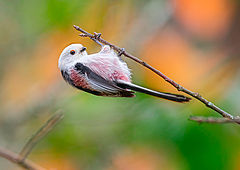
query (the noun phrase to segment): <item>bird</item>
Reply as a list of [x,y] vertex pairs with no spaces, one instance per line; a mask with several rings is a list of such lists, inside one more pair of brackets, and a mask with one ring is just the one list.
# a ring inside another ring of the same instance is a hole
[[64,49],[59,57],[58,66],[61,72],[63,79],[68,83],[74,87],[78,89],[98,96],[119,97],[135,97],[135,92],[139,92],[164,99],[177,102],[187,102],[192,99],[183,95],[156,91],[131,83],[131,72],[127,65],[113,49],[108,45],[104,45],[99,53],[88,54],[85,47],[81,44],[71,44]]

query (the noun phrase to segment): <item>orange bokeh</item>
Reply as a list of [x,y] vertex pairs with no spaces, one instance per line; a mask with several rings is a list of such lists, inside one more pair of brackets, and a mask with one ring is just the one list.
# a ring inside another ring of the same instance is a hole
[[[154,36],[154,38],[146,42],[144,50],[142,52],[145,61],[172,79],[179,83],[188,88],[196,88],[201,86],[199,79],[203,76],[209,73],[210,70],[221,60],[223,56],[214,54],[206,54],[202,52],[195,48],[178,33],[173,30],[169,29],[165,31]],[[151,87],[158,89],[170,90],[170,89],[174,90],[174,88],[172,87],[161,78],[157,76],[151,71],[145,71],[146,79],[146,83]]]
[[234,6],[232,1],[226,0],[174,0],[172,1],[175,7],[175,15],[177,19],[187,30],[200,37],[203,37],[208,39],[215,38],[224,34],[229,26],[232,17],[234,12]]
[[[47,169],[48,170],[76,170],[76,165],[72,162],[74,161],[70,160],[68,156],[60,156],[53,153],[49,153],[47,154],[39,155],[35,156],[34,162],[36,163],[42,167]],[[81,169],[78,164],[78,170],[80,170]]]
[[[157,152],[151,149],[142,147],[143,148],[138,148],[133,150],[129,149],[123,150],[118,153],[113,157],[111,166],[108,170],[156,170],[160,169],[165,170],[169,170],[176,169],[176,162],[170,161],[168,160],[166,155],[167,155],[164,151],[160,152]],[[176,158],[172,159],[173,160]]]

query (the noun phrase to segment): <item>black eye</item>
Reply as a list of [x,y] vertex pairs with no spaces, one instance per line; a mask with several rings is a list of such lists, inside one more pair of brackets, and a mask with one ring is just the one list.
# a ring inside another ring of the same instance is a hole
[[70,53],[72,55],[76,54],[75,53],[75,50],[71,50]]

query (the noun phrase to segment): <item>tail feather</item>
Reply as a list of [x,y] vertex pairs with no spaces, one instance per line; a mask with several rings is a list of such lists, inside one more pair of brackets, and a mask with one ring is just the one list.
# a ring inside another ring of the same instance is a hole
[[154,96],[165,99],[177,102],[187,102],[191,100],[192,99],[185,96],[177,94],[168,93],[160,92],[145,88],[134,84],[123,81],[119,81],[121,82],[117,82],[117,85],[122,88],[127,89],[133,90],[139,92],[140,92]]

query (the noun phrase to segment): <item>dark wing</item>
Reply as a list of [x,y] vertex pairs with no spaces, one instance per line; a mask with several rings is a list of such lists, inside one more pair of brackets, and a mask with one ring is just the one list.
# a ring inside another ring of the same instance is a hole
[[76,86],[73,81],[70,77],[70,76],[67,71],[61,71],[61,73],[65,81],[69,83],[71,85],[79,89],[95,95],[101,95],[101,93],[97,91],[92,91],[94,90],[84,88],[79,86]]
[[102,95],[111,96],[119,96],[128,97],[132,97],[134,96],[132,91],[128,90],[122,88],[117,86],[114,82],[104,79],[104,78],[97,74],[88,67],[84,65],[81,63],[77,63],[75,66],[75,70],[84,75],[85,76],[88,83],[91,87],[93,89],[97,91],[102,93]]

